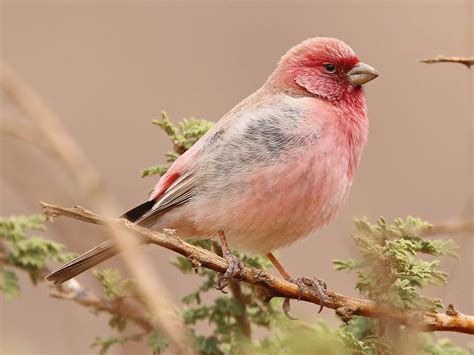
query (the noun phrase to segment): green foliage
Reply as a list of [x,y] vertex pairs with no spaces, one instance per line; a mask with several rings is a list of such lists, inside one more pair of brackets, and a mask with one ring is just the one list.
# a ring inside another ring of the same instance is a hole
[[351,354],[344,341],[339,330],[330,329],[324,322],[318,322],[315,326],[298,321],[293,321],[279,317],[275,323],[275,327],[273,334],[261,340],[249,345],[247,352],[269,354],[336,354],[347,355]]
[[13,271],[5,269],[2,264],[0,266],[0,290],[4,295],[6,299],[11,299],[16,298],[20,296],[20,287],[17,276]]
[[453,344],[451,340],[444,338],[440,339],[436,341],[433,340],[433,336],[425,335],[425,339],[424,350],[425,354],[436,355],[474,355],[474,350],[473,348],[466,350]]
[[42,232],[46,230],[44,223],[44,217],[40,215],[33,215],[31,216],[14,216],[6,218],[0,218],[0,289],[7,299],[14,298],[20,296],[20,288],[17,277],[13,269],[14,268],[27,272],[32,282],[36,284],[43,279],[46,267],[49,263],[54,261],[61,262],[67,262],[74,256],[62,252],[64,245],[35,236],[29,236],[30,232],[34,231],[38,231]]
[[134,296],[137,294],[136,289],[136,285],[132,280],[126,279],[124,280],[118,270],[109,268],[99,271],[93,271],[93,275],[99,280],[103,287],[105,292],[105,296],[106,300],[111,301],[116,301],[122,299],[126,297]]
[[153,354],[159,354],[165,350],[166,350],[168,344],[160,335],[155,332],[152,332],[148,337],[147,341],[147,345],[151,348]]
[[99,355],[105,355],[111,346],[116,345],[120,345],[122,346],[131,341],[137,342],[142,340],[144,335],[142,334],[138,334],[130,336],[108,337],[97,337],[91,345],[91,347],[99,347]]
[[[218,274],[213,271],[200,267],[196,274],[203,280],[197,289],[182,298],[182,302],[185,307],[182,314],[183,320],[196,337],[198,350],[204,353],[231,353],[239,348],[244,337],[241,329],[238,325],[237,319],[245,313],[251,325],[269,328],[275,315],[280,312],[275,311],[274,304],[279,302],[265,303],[257,297],[255,287],[245,283],[240,283],[235,286],[240,288],[241,295],[238,300],[232,295],[221,295],[208,304],[203,303],[204,294],[210,291],[214,294]],[[235,253],[243,261],[246,266],[266,270],[270,268],[271,264],[266,257],[242,255]],[[180,256],[173,258],[171,263],[184,273],[194,273],[193,267],[187,258]],[[196,325],[205,320],[212,330],[208,336],[197,334]],[[209,241],[195,240],[190,242],[208,250],[217,249],[216,245]]]
[[392,224],[388,224],[385,219],[381,218],[373,225],[365,219],[355,219],[356,232],[353,237],[361,255],[361,260],[334,261],[335,270],[354,271],[359,272],[356,287],[362,294],[372,299],[404,309],[418,309],[435,311],[443,306],[439,300],[426,297],[420,294],[420,289],[428,284],[440,285],[446,283],[447,274],[439,269],[440,260],[427,261],[416,257],[420,254],[435,256],[445,255],[456,256],[456,247],[451,240],[426,239],[421,235],[430,228],[430,224],[417,218],[409,217],[405,220],[397,218]]
[[141,171],[141,177],[153,176],[154,175],[159,175],[161,176],[165,174],[168,168],[167,166],[159,165],[155,166],[154,166],[146,168]]
[[[159,126],[167,135],[173,145],[173,151],[165,153],[167,163],[172,163],[183,153],[187,150],[202,136],[211,128],[213,127],[214,123],[210,121],[193,118],[183,119],[177,126],[171,122],[166,112],[162,112],[161,119],[153,120],[152,123]],[[142,170],[141,175],[143,177],[156,175],[157,174],[161,176],[167,171],[168,167],[165,165],[156,165]]]
[[162,112],[161,119],[152,121],[152,123],[159,126],[166,133],[173,144],[174,147],[180,147],[180,149],[176,152],[180,154],[187,150],[211,128],[215,125],[210,121],[197,119],[195,118],[183,119],[177,126],[170,121],[166,112]]

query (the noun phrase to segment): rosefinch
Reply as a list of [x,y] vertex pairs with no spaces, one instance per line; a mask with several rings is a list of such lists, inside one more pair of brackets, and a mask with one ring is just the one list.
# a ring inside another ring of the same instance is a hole
[[[232,109],[190,149],[177,159],[159,181],[148,201],[125,213],[124,217],[140,225],[160,230],[164,228],[176,229],[180,237],[214,238],[219,237],[228,266],[227,272],[219,279],[219,289],[225,287],[229,278],[237,276],[242,266],[240,261],[230,253],[227,243],[233,248],[267,255],[284,277],[303,286],[303,279],[293,280],[271,253],[277,249],[291,244],[330,222],[346,199],[367,138],[368,124],[364,94],[361,86],[378,76],[378,72],[367,64],[361,63],[351,48],[342,41],[331,38],[311,38],[288,50],[263,86]],[[49,281],[59,284],[119,253],[114,241],[108,241],[75,259],[47,277]],[[319,295],[323,296],[320,284],[314,284]]]

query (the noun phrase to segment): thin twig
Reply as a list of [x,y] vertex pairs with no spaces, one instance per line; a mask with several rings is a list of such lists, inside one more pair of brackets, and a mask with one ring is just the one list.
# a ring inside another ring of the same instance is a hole
[[144,312],[142,307],[124,300],[108,301],[97,296],[80,285],[75,279],[72,279],[59,286],[52,287],[49,294],[53,297],[65,300],[71,300],[81,305],[92,309],[96,311],[109,313],[109,314],[118,316],[134,323],[143,329],[147,334],[155,328],[149,316]]
[[421,63],[433,64],[436,63],[457,63],[462,64],[470,68],[471,65],[474,65],[474,57],[455,57],[441,56],[441,55],[436,57],[428,59],[420,60]]
[[423,234],[424,236],[445,235],[449,235],[469,233],[474,233],[474,220],[469,220],[467,221],[453,222],[449,222],[441,224],[436,225],[431,228],[424,231]]
[[[96,295],[92,292],[84,288],[77,280],[73,278],[61,285],[51,286],[49,292],[51,296],[57,298],[65,300],[69,300],[98,312],[104,312],[118,316],[134,323],[147,332],[150,332],[155,328],[147,315],[142,308],[127,300],[113,301],[109,301]],[[9,254],[8,247],[0,239],[0,264],[5,265],[9,265]],[[48,268],[44,267],[36,270],[35,275],[38,279],[42,279],[52,271]]]
[[[104,212],[117,215],[121,212],[117,202],[105,189],[105,182],[100,175],[90,163],[81,149],[56,115],[30,87],[20,80],[18,76],[2,62],[0,73],[0,85],[8,99],[31,119],[36,125],[48,144],[47,149],[58,158],[76,180],[81,188],[90,196],[93,204]],[[121,254],[123,261],[137,282],[138,288],[149,308],[158,329],[168,336],[170,340],[180,352],[193,353],[193,347],[190,336],[165,290],[159,282],[157,275],[153,273],[147,261],[134,246],[137,244],[134,238],[126,231],[117,232],[115,227],[110,226],[110,238],[114,239],[121,250],[129,250],[133,252]],[[38,147],[42,145],[38,142]]]
[[[337,314],[344,319],[349,319],[353,315],[357,315],[380,319],[386,319],[424,331],[449,331],[474,334],[474,316],[466,315],[459,312],[446,314],[420,311],[404,311],[388,305],[380,304],[367,299],[354,298],[338,294],[332,291],[327,291],[327,297],[324,301],[325,307],[335,309]],[[51,219],[59,216],[63,216],[84,221],[90,223],[108,226],[112,225],[118,228],[126,229],[143,238],[150,244],[155,244],[173,251],[199,262],[202,266],[224,274],[228,263],[222,258],[212,252],[187,243],[171,233],[161,233],[141,227],[124,219],[102,217],[81,207],[66,208],[42,203],[43,210],[47,218]],[[241,274],[243,281],[259,286],[267,301],[274,297],[298,299],[319,305],[321,301],[318,296],[306,290],[300,298],[299,286],[280,278],[277,278],[263,271],[245,267]]]

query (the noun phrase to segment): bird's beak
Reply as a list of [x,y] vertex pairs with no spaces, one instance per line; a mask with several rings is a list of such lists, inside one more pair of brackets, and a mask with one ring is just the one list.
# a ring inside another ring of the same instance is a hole
[[379,72],[369,65],[361,62],[354,66],[347,74],[349,82],[353,85],[359,86],[364,84],[374,79],[379,76]]

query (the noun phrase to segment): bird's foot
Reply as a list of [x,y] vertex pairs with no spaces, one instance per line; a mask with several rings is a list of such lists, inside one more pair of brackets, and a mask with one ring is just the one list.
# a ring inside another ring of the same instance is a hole
[[[318,312],[319,313],[323,310],[325,301],[327,297],[327,287],[326,283],[322,280],[315,278],[302,277],[297,279],[289,278],[288,281],[295,284],[299,287],[299,295],[298,300],[300,300],[304,293],[304,292],[309,291],[314,293],[320,300],[320,308]],[[290,308],[290,299],[286,298],[283,304],[283,310],[285,314],[288,318],[293,319],[289,314]]]
[[234,278],[238,280],[244,268],[243,262],[237,257],[226,250],[223,250],[223,258],[227,261],[228,265],[226,270],[224,274],[219,275],[216,289],[221,291],[224,293],[228,293],[223,290],[228,284],[230,279]]

